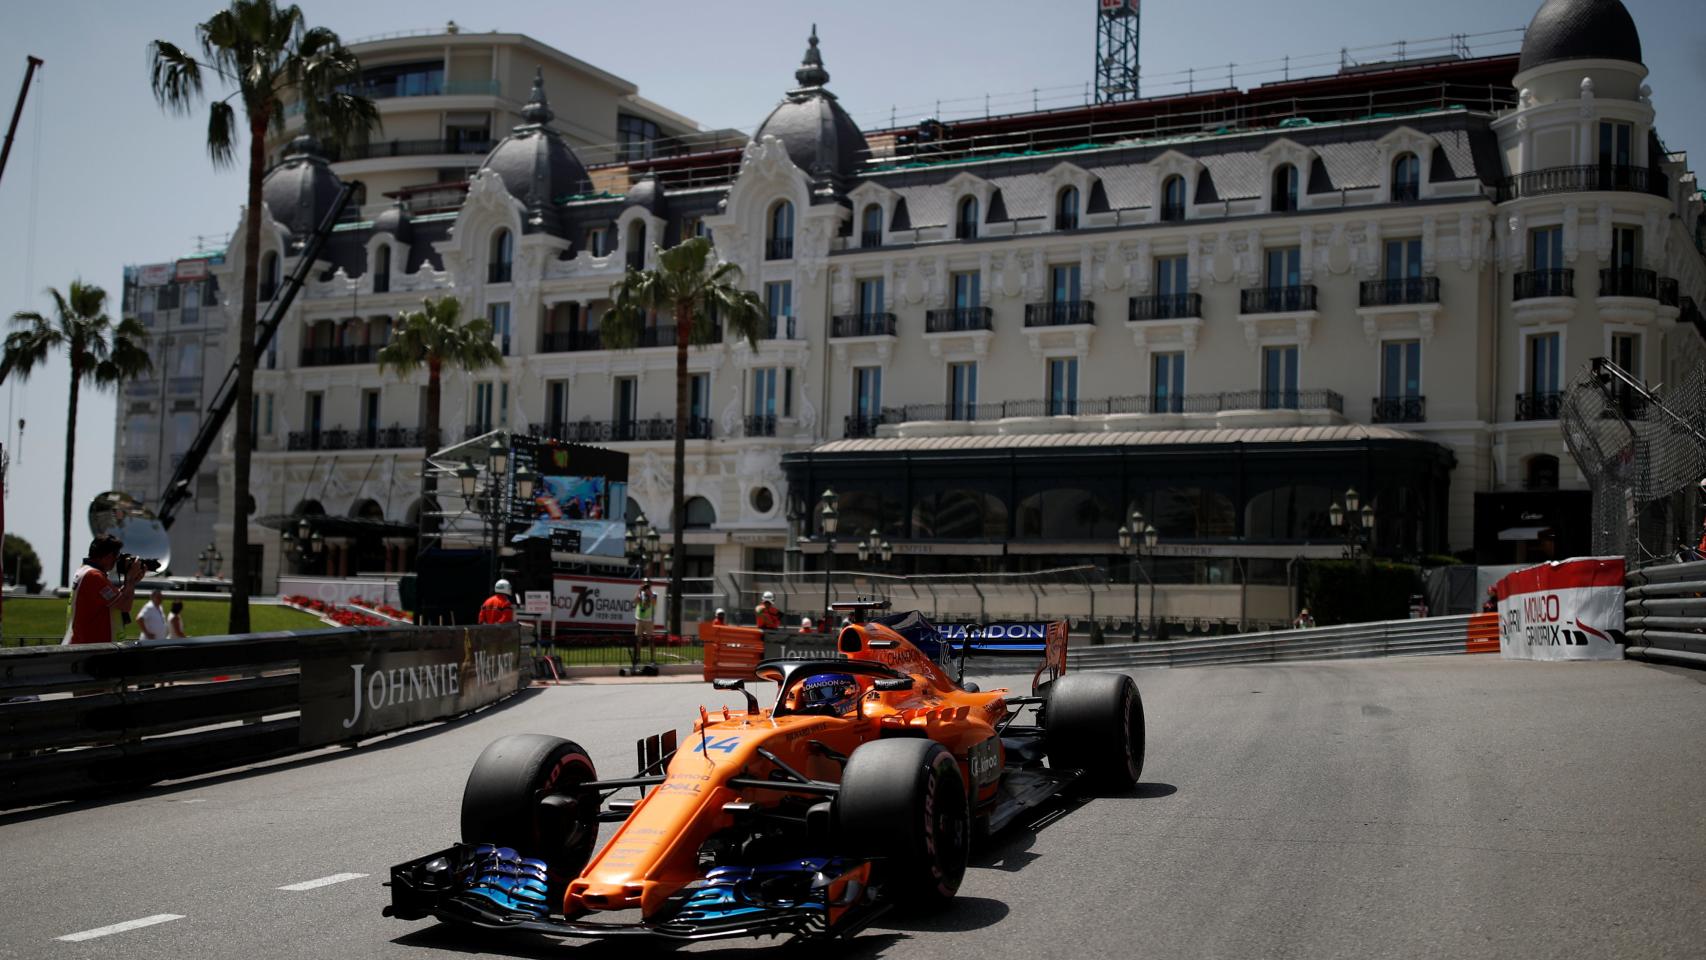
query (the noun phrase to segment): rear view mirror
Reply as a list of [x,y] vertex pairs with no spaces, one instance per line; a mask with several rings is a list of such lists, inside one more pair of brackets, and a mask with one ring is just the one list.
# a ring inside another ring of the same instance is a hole
[[902,677],[900,678],[885,678],[874,681],[873,689],[884,692],[908,691],[914,688],[916,682],[910,677]]

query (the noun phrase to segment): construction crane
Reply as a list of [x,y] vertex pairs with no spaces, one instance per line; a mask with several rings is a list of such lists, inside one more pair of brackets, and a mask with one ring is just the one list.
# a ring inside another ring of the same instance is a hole
[[16,131],[35,72],[45,61],[34,56],[27,56],[27,66],[26,73],[5,138],[3,146],[0,146],[0,176],[2,176],[14,141]]
[[1139,40],[1140,0],[1098,0],[1095,72],[1096,102],[1105,103],[1136,99],[1139,94]]

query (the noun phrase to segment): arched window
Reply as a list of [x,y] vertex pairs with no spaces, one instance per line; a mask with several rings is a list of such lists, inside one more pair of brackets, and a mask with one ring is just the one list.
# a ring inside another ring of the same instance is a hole
[[1057,198],[1055,225],[1056,230],[1074,230],[1078,228],[1079,206],[1080,193],[1076,187],[1068,186],[1061,190]]
[[1557,457],[1546,454],[1536,454],[1526,460],[1524,486],[1530,490],[1554,490],[1558,488],[1559,478],[1559,461]]
[[958,213],[956,221],[956,238],[961,239],[968,239],[975,238],[978,234],[979,212],[979,204],[976,197],[968,196],[961,200],[958,207]]
[[1163,183],[1160,220],[1168,222],[1185,220],[1186,201],[1185,196],[1185,178],[1181,175],[1175,174],[1167,177]]
[[1113,521],[1117,518],[1112,507],[1096,493],[1084,488],[1063,487],[1031,494],[1021,500],[1016,512],[1016,536],[1021,538],[1062,539],[1089,539],[1112,534]]
[[646,237],[646,226],[643,221],[635,220],[629,225],[625,242],[626,252],[626,262],[629,269],[639,270],[644,268]]
[[269,301],[273,299],[279,287],[280,265],[278,254],[272,250],[262,255],[259,285],[259,299],[263,301]]
[[389,282],[391,270],[391,250],[388,243],[382,242],[375,252],[375,265],[373,281],[373,289],[376,294],[389,291]]
[[951,488],[932,493],[924,493],[915,499],[911,521],[912,537],[922,539],[972,539],[1001,540],[1006,537],[1008,515],[1007,504],[994,494],[981,490],[962,488]]
[[771,260],[791,259],[793,255],[794,227],[794,208],[791,202],[784,200],[775,205],[771,210],[768,227],[768,238],[766,246],[766,259]]
[[860,247],[876,247],[882,245],[883,231],[883,212],[881,206],[873,203],[866,206],[862,214]]
[[513,237],[508,229],[500,229],[492,238],[488,275],[488,283],[508,283],[512,277],[513,251]]
[[702,529],[711,527],[716,521],[715,509],[705,497],[692,497],[687,500],[683,506],[685,519],[684,524],[684,529]]
[[1419,159],[1415,154],[1406,152],[1398,156],[1393,163],[1391,195],[1392,202],[1405,202],[1414,201],[1419,198],[1420,166]]
[[1272,197],[1271,210],[1275,212],[1294,211],[1298,209],[1298,189],[1299,177],[1297,167],[1291,164],[1283,164],[1274,170],[1272,181]]

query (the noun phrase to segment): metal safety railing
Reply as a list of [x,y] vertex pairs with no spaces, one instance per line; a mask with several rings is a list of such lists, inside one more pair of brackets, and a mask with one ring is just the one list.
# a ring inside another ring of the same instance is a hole
[[1633,657],[1706,667],[1706,560],[1696,562],[1653,565],[1631,572],[1626,579],[1625,620],[1626,654]]
[[1121,670],[1138,667],[1254,663],[1260,662],[1470,653],[1471,627],[1476,615],[1452,616],[1377,622],[1189,640],[1079,647],[1068,650],[1068,667],[1083,670]]

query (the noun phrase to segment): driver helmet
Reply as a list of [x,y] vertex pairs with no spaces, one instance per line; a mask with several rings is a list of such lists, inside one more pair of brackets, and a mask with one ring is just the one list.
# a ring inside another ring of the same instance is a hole
[[858,699],[859,692],[857,683],[852,675],[843,673],[827,673],[809,676],[802,684],[799,696],[798,713],[831,716],[842,716],[852,712]]

